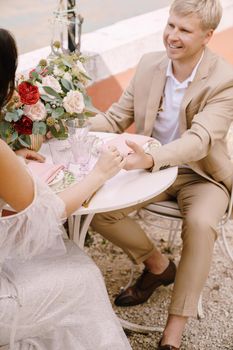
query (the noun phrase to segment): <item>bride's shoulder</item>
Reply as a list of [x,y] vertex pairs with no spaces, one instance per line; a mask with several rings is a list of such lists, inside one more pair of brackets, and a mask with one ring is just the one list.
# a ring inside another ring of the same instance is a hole
[[6,143],[4,140],[0,139],[0,152],[1,160],[4,160],[6,158],[13,157],[14,159],[15,155],[15,154],[11,149]]

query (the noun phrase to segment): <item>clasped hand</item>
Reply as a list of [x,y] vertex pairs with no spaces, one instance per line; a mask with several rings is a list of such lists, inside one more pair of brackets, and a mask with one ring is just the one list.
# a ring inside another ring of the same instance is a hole
[[126,144],[132,149],[132,153],[129,153],[125,158],[126,161],[124,167],[125,170],[142,169],[150,169],[154,164],[153,157],[149,154],[145,153],[144,149],[133,141],[126,141]]
[[99,172],[105,180],[106,180],[112,177],[118,173],[124,167],[126,163],[126,159],[123,157],[121,155],[117,148],[113,146],[109,146],[103,150],[95,166],[95,170]]

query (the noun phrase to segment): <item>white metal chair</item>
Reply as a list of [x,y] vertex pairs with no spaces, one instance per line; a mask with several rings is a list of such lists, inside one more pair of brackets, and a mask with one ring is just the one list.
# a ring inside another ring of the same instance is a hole
[[[174,244],[175,237],[178,232],[180,232],[182,220],[182,215],[179,209],[178,205],[176,201],[163,201],[148,205],[144,210],[160,219],[166,219],[170,221],[170,225],[167,229],[169,230],[168,247],[172,248]],[[233,196],[233,190],[230,196],[228,207],[224,215],[218,225],[218,229],[220,234],[217,241],[221,249],[226,256],[233,262],[233,253],[230,248],[227,240],[226,233],[226,225],[230,218],[232,210]],[[158,222],[155,221],[154,225],[164,229],[161,225],[161,221],[158,220]]]

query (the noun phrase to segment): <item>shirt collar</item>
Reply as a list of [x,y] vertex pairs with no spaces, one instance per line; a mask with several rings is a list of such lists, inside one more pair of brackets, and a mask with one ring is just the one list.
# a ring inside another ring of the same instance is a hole
[[169,58],[169,60],[167,68],[166,75],[167,77],[171,77],[178,85],[183,85],[181,86],[187,87],[189,83],[193,81],[194,78],[198,68],[202,60],[204,55],[204,50],[198,62],[194,68],[192,72],[188,78],[184,81],[181,83],[176,79],[173,73],[172,68],[172,62]]

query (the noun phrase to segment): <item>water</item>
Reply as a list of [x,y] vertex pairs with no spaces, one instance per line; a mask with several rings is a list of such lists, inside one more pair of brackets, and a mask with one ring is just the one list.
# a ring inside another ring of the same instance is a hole
[[[19,53],[23,53],[49,45],[51,34],[51,26],[48,20],[52,18],[52,12],[56,9],[58,0],[0,0],[0,19],[1,27],[8,29],[14,34],[19,47]],[[76,0],[79,10],[84,18],[83,28],[83,32],[86,33],[108,25],[110,25],[121,20],[155,10],[169,5],[172,0],[86,0]]]

